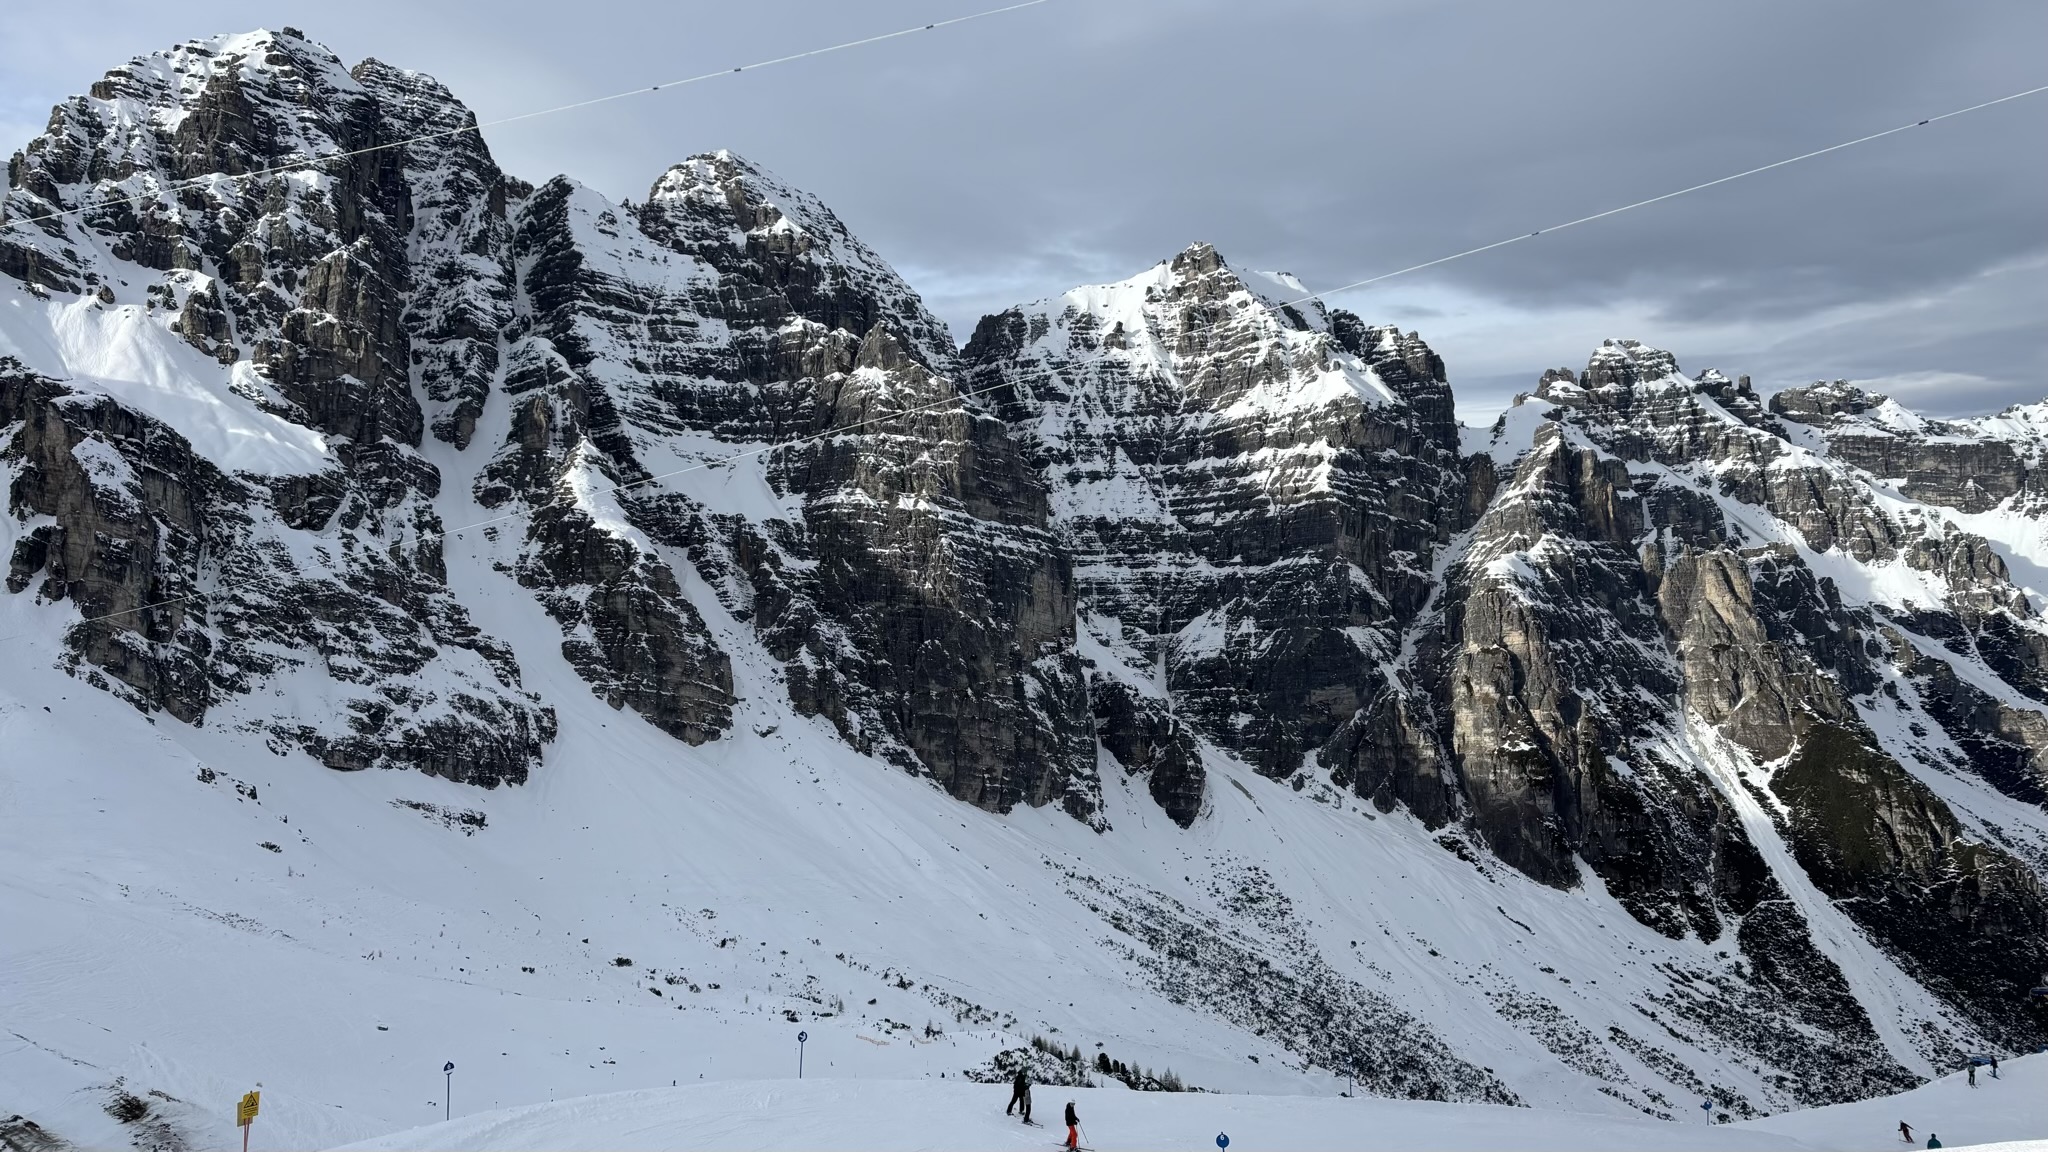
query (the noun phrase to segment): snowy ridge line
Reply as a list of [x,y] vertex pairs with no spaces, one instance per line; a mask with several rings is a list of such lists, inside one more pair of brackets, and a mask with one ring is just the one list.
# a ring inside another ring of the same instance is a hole
[[[347,151],[336,152],[238,174],[211,173],[205,176],[165,185],[158,195],[211,185],[221,179],[236,180],[279,175],[327,163],[472,133],[490,128],[602,104],[729,75],[823,55],[1020,10],[1052,2],[1048,0],[1023,0],[1017,3],[818,48],[551,107]],[[47,222],[82,213],[93,205],[84,205],[8,221],[0,204],[0,227]]]
[[[1428,261],[1288,300],[1267,302],[1274,311],[1311,302],[1322,303],[1327,296],[1367,286],[1589,222],[1605,218],[1931,124],[2048,91],[2048,85],[2041,85],[1756,167]],[[619,492],[707,468],[716,467],[934,409],[1023,383],[1056,378],[1060,370],[1047,369],[1035,376],[1027,375],[974,390],[958,391],[931,402],[775,444],[742,450],[606,489],[607,494]],[[736,68],[572,104],[322,158],[335,159],[483,129],[487,127],[622,98],[744,70]],[[750,68],[785,62],[1038,5],[1051,0],[1028,0],[1018,4],[762,62]],[[535,514],[551,507],[577,502],[571,496],[447,529],[420,531],[420,538],[441,538]],[[197,599],[207,594],[199,591],[79,621],[89,624]],[[82,208],[10,222],[26,224],[73,214]],[[259,175],[297,169],[308,165],[295,163],[244,175]],[[0,635],[0,644],[22,638],[24,634]]]

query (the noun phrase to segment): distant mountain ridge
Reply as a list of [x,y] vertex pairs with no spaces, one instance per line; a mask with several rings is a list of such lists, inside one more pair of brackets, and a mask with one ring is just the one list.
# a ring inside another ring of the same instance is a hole
[[[840,742],[993,814],[1054,805],[1112,842],[1145,814],[1111,810],[1129,780],[1196,850],[1214,830],[1220,762],[1286,783],[1290,803],[1390,815],[1484,875],[1506,920],[1529,916],[1500,875],[1604,902],[1712,968],[1661,962],[1623,1024],[1595,1025],[1479,973],[1431,987],[1513,1030],[1575,1088],[1668,1117],[1675,1097],[1715,1090],[1739,1113],[1891,1092],[1986,1045],[2028,1050],[2048,1040],[2048,1017],[2028,999],[2048,952],[2048,401],[1973,420],[1934,421],[1840,381],[1772,394],[1632,340],[1604,341],[1581,370],[1551,369],[1487,431],[1457,425],[1446,364],[1416,335],[1321,306],[1291,277],[1240,270],[1201,243],[1139,275],[986,316],[963,349],[894,270],[816,199],[726,151],[692,157],[660,174],[641,205],[617,204],[564,176],[530,184],[501,172],[476,133],[473,114],[434,79],[369,59],[353,68],[292,29],[195,41],[108,72],[10,161],[0,236],[0,472],[8,596],[40,630],[9,645],[140,710],[340,770],[407,769],[489,789],[545,778],[563,724],[586,705],[528,687],[533,660],[563,661],[600,701],[669,735],[682,762],[719,764],[753,714],[822,719]],[[1280,889],[1230,906],[1231,930],[1109,873],[1087,884],[1135,987],[1392,1093],[1506,1101],[1528,1092],[1465,1033],[1367,984],[1365,961],[1308,945],[1307,893]],[[485,572],[511,579],[550,621],[544,642],[492,630]],[[351,158],[252,179],[234,177],[330,152]],[[1169,976],[1190,955],[1229,980]]]

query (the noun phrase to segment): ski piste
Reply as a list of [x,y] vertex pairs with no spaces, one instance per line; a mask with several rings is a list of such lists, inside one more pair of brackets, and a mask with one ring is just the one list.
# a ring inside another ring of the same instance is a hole
[[[1343,1146],[1386,1150],[1421,1147],[1499,1148],[1530,1152],[1836,1152],[1901,1146],[1894,1127],[1906,1118],[1923,1139],[1930,1129],[1951,1146],[2037,1137],[2048,1128],[2048,1056],[2034,1055],[2001,1062],[2012,1083],[2003,1091],[1969,1088],[1960,1072],[1904,1094],[1738,1123],[1712,1124],[1537,1109],[1354,1097],[1135,1092],[1116,1088],[1076,1089],[1079,1101],[1118,1148],[1213,1149],[1219,1133],[1233,1134],[1229,1151],[1322,1152]],[[941,1146],[922,1134],[943,1133],[946,1148],[1065,1147],[1063,1139],[1020,1134],[990,1085],[932,1080],[736,1081],[633,1091],[483,1112],[391,1134],[355,1145],[356,1152],[579,1152],[598,1146],[616,1152],[710,1152],[737,1144],[770,1152],[854,1152]],[[916,1129],[877,1141],[871,1136],[908,1116]]]

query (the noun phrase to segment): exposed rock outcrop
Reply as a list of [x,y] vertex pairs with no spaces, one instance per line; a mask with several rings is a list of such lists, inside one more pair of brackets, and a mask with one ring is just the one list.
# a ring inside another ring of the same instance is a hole
[[[9,588],[73,602],[84,620],[69,632],[67,660],[77,673],[192,723],[215,717],[305,749],[332,767],[405,766],[482,783],[524,779],[554,732],[551,713],[522,689],[510,650],[477,630],[444,584],[438,470],[418,453],[423,416],[409,379],[415,181],[429,183],[457,147],[378,148],[418,125],[395,109],[422,100],[468,115],[430,81],[385,77],[380,91],[357,82],[331,54],[294,33],[255,33],[181,45],[110,72],[90,93],[56,108],[48,130],[11,160],[7,217],[55,217],[0,230],[0,261],[37,289],[94,290],[76,301],[46,300],[26,322],[42,326],[70,381],[54,386],[21,366],[8,373],[10,511],[51,520],[12,556]],[[330,712],[279,711],[258,703],[257,687],[282,675],[315,676],[336,705]],[[103,387],[93,375],[108,346],[146,369],[160,393]],[[289,167],[298,157],[359,152],[310,172]]]
[[1105,641],[1150,661],[1162,648],[1178,714],[1270,775],[1285,776],[1386,689],[1374,663],[1399,652],[1399,624],[1429,600],[1433,556],[1460,524],[1464,478],[1441,364],[1419,339],[1324,310],[1288,278],[1238,272],[1204,244],[1130,281],[1088,288],[984,319],[963,354],[969,388],[992,394],[1051,489],[1051,524],[1074,561],[1083,614]]
[[[562,179],[543,186],[515,214],[515,246],[535,331],[513,344],[505,388],[515,399],[513,428],[478,489],[485,504],[616,501],[616,516],[601,515],[646,567],[633,601],[670,607],[659,633],[708,652],[711,640],[669,573],[686,563],[785,668],[789,698],[802,713],[827,715],[854,746],[928,774],[956,797],[996,810],[1055,802],[1091,819],[1097,806],[1087,695],[1074,647],[1071,571],[1047,529],[1044,491],[1001,423],[957,396],[945,330],[892,271],[819,203],[728,153],[678,164],[655,183],[645,204],[628,211]],[[532,538],[522,577],[564,595],[614,577],[580,571],[560,544]],[[731,683],[706,654],[691,677],[720,691],[697,694],[689,723],[708,733],[728,722],[713,714]],[[612,608],[578,592],[593,628],[634,631]],[[595,683],[616,652],[580,666]],[[791,441],[771,453],[745,453],[749,445]]]

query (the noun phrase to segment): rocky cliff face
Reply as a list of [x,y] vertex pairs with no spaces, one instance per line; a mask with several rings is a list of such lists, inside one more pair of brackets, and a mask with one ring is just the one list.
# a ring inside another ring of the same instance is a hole
[[[951,342],[912,291],[820,204],[740,159],[724,154],[694,158],[663,174],[642,206],[627,210],[561,179],[544,186],[520,209],[514,245],[535,328],[514,347],[505,388],[516,404],[513,428],[480,482],[479,499],[496,508],[513,499],[541,509],[533,532],[560,515],[607,521],[649,568],[688,569],[783,667],[789,698],[800,713],[827,716],[853,746],[929,775],[957,797],[993,809],[1058,801],[1085,818],[1095,809],[1088,701],[1074,649],[1071,570],[1046,528],[1045,494],[1000,421],[957,396]],[[704,627],[670,576],[639,598],[671,606],[673,623],[651,627],[584,599],[583,616],[620,637],[685,637],[705,649]],[[563,560],[582,550],[539,540],[524,568],[551,590],[595,588],[608,577]],[[712,670],[685,675],[710,687],[684,721],[708,735],[721,727],[730,683],[709,654],[666,663]],[[619,673],[617,645],[595,649],[577,664],[595,684]]]
[[[1709,938],[1776,894],[1729,884],[1727,849],[1746,855],[1758,836],[1785,841],[1804,873],[1779,880],[1817,888],[1986,1036],[2024,1044],[2036,1033],[2017,983],[2043,967],[2040,831],[2007,827],[1991,794],[2039,806],[2027,735],[2040,723],[2036,677],[2043,630],[2033,598],[2012,583],[2003,556],[2025,557],[2040,541],[2039,503],[2027,494],[2042,444],[2030,409],[1956,426],[1935,426],[1839,384],[1789,390],[1765,405],[1747,385],[1711,371],[1686,378],[1669,354],[1628,341],[1603,344],[1582,373],[1554,372],[1495,428],[1492,450],[1506,475],[1465,552],[1451,567],[1441,632],[1455,656],[1440,667],[1452,749],[1477,831],[1506,860],[1536,877],[1569,884],[1582,861],[1644,922]],[[1937,781],[1960,771],[1983,779],[1975,821],[1959,819],[1936,794]],[[1770,815],[1766,826],[1734,819],[1752,799]],[[1911,483],[1921,502],[1901,501],[1898,484]]]
[[[45,218],[0,232],[5,267],[46,309],[34,328],[49,370],[79,379],[114,335],[95,331],[66,344],[80,314],[121,329],[240,422],[216,464],[249,480],[282,519],[321,544],[291,547],[339,564],[382,608],[339,592],[297,632],[270,618],[280,650],[382,647],[375,663],[327,671],[394,699],[353,705],[347,734],[325,732],[293,706],[264,723],[342,767],[399,761],[372,745],[446,741],[452,721],[435,714],[432,739],[398,731],[408,708],[475,714],[475,742],[408,759],[464,779],[523,779],[551,733],[546,710],[520,692],[511,654],[469,626],[442,584],[441,471],[476,477],[464,521],[522,542],[501,561],[561,625],[561,652],[600,697],[695,745],[732,726],[731,662],[703,618],[708,606],[746,623],[780,663],[797,710],[829,717],[855,746],[931,776],[957,796],[993,809],[1058,802],[1087,819],[1096,809],[1090,702],[1074,650],[1070,567],[1047,530],[1043,489],[998,419],[954,398],[952,340],[906,285],[817,201],[730,155],[697,157],[666,172],[640,208],[616,205],[563,178],[533,189],[498,170],[461,103],[432,79],[370,60],[351,70],[294,32],[194,42],[114,71],[12,161],[9,216]],[[26,589],[41,569],[109,568],[81,551],[95,538],[118,544],[124,591],[82,598],[73,656],[188,720],[205,714],[212,680],[247,696],[276,659],[228,675],[219,637],[141,645],[257,585],[286,586],[284,555],[253,558],[221,536],[222,508],[192,510],[167,545],[149,520],[112,522],[73,511],[87,473],[53,474],[40,445],[23,436],[15,451],[37,455],[15,483],[15,513],[58,518],[16,548],[12,586]],[[452,647],[484,653],[459,687],[395,691],[388,677],[421,672]],[[419,633],[404,644],[353,636],[376,619]],[[140,420],[136,397],[114,383],[99,404]],[[109,613],[168,600],[166,620]],[[808,441],[733,463],[723,458],[794,438]],[[290,161],[343,152],[349,159],[294,169]],[[15,393],[48,393],[24,367]],[[115,446],[106,467],[143,463]],[[241,441],[276,450],[234,454]]]
[[[1392,707],[1380,668],[1401,651],[1399,622],[1417,613],[1433,594],[1432,564],[1465,515],[1465,481],[1441,363],[1417,338],[1327,312],[1289,279],[1237,272],[1200,244],[1135,280],[1076,292],[984,319],[963,353],[970,388],[993,396],[1051,492],[1051,524],[1074,561],[1081,618],[1100,655],[1096,675],[1143,686],[1139,695],[1121,694],[1154,725],[1177,714],[1269,775],[1286,776],[1363,710]],[[1155,787],[1199,792],[1195,765]]]
[[[9,590],[76,606],[65,640],[65,667],[136,702],[196,724],[215,717],[309,751],[334,768],[401,766],[483,783],[524,780],[554,732],[550,710],[524,691],[510,650],[475,628],[444,583],[437,469],[420,454],[423,416],[408,375],[414,186],[447,158],[389,149],[308,171],[263,172],[297,157],[370,148],[409,127],[386,112],[409,98],[447,105],[439,87],[373,67],[375,88],[358,82],[331,54],[291,32],[196,41],[118,69],[52,114],[48,131],[11,159],[6,214],[16,219],[67,213],[0,231],[0,262],[17,277],[9,350],[37,362],[3,364],[10,512],[31,528],[11,549]],[[274,708],[263,696],[303,699]]]
[[[1166,815],[1190,860],[1219,787],[1265,786],[1466,862],[1509,902],[1574,893],[1674,949],[1631,987],[1630,1014],[1597,1033],[1490,969],[1458,976],[1459,995],[1631,1108],[1668,1115],[1671,1092],[1710,1094],[1736,1113],[1893,1089],[1980,1043],[2036,1045],[2048,1030],[2022,993],[2048,965],[2048,404],[1940,423],[1840,382],[1759,395],[1745,378],[1681,373],[1674,355],[1626,340],[1603,343],[1582,371],[1553,369],[1488,432],[1458,427],[1445,365],[1420,337],[1321,306],[1290,278],[1240,270],[1201,244],[1138,276],[987,316],[963,350],[889,266],[816,199],[727,152],[692,157],[659,175],[642,204],[615,203],[563,176],[533,186],[500,172],[459,100],[430,78],[370,60],[351,69],[292,30],[192,42],[114,70],[12,159],[0,233],[0,460],[9,594],[41,659],[146,711],[306,751],[334,769],[406,768],[490,786],[541,772],[560,704],[522,686],[536,660],[690,748],[717,747],[747,713],[823,718],[845,743],[992,812],[1053,805],[1113,838],[1123,788]],[[1134,971],[1195,1008],[1399,1091],[1510,1100],[1477,1050],[1459,1055],[1324,950],[1260,874],[1212,859],[1229,915],[1211,920],[1144,886],[1071,870],[1072,893],[1122,937]],[[1365,1059],[1389,1020],[1435,1065],[1411,1079]],[[1332,887],[1383,885],[1344,858]],[[1335,1017],[1350,1021],[1341,1045],[1302,1038]],[[1713,1060],[1747,1078],[1741,1091],[1693,1068]]]
[[[2021,1043],[2036,1030],[2007,975],[2040,969],[2039,822],[1967,824],[1942,812],[1863,713],[1890,701],[1903,668],[1915,666],[1974,770],[2006,795],[2037,806],[2022,748],[2043,713],[2000,701],[2025,694],[2041,629],[1993,545],[1923,514],[1901,517],[1868,463],[1914,473],[1926,499],[1951,493],[1961,511],[1984,513],[1993,494],[2037,538],[2023,495],[2039,440],[2025,412],[1955,428],[1891,427],[1884,457],[1854,401],[1809,405],[1827,436],[1777,417],[1742,379],[1680,376],[1673,356],[1629,341],[1603,344],[1581,374],[1558,370],[1465,455],[1448,415],[1442,365],[1419,340],[1293,299],[1288,283],[1236,272],[1200,246],[1144,276],[987,318],[964,353],[976,389],[993,389],[1053,489],[1054,524],[1075,556],[1090,663],[1103,681],[1104,746],[1130,771],[1157,771],[1165,716],[1311,794],[1331,786],[1398,808],[1547,885],[1598,884],[1641,922],[1672,937],[1728,942],[1744,960],[1745,983],[1695,1026],[1780,1067],[1836,1066],[1872,1092],[1901,1078],[1900,1059],[1947,1059],[1945,1032],[1962,1026]],[[1925,1008],[1921,1038],[1888,1053],[1838,956],[1816,950],[1808,893],[1818,889],[1962,1016]],[[1919,833],[1853,883],[1824,865],[1829,837],[1894,837],[1896,820],[1816,798],[1877,788],[1876,763],[1924,815]],[[1943,592],[1921,605],[1888,604],[1865,583],[1894,568],[1941,575]],[[1968,637],[1972,668],[1963,674],[1896,636],[1902,614],[1936,635]],[[1981,460],[2003,461],[1986,490],[1961,480]],[[1932,942],[1954,932],[1996,955],[1970,955]],[[2012,687],[1987,696],[1975,687],[1995,665]],[[1764,779],[1786,764],[1796,785],[1776,794]],[[1777,407],[1799,409],[1820,388],[1781,394]],[[1842,460],[1829,446],[1852,437],[1865,454]],[[1797,1020],[1794,1044],[1761,1020]],[[1925,771],[1954,772],[1961,761],[1920,759]]]

